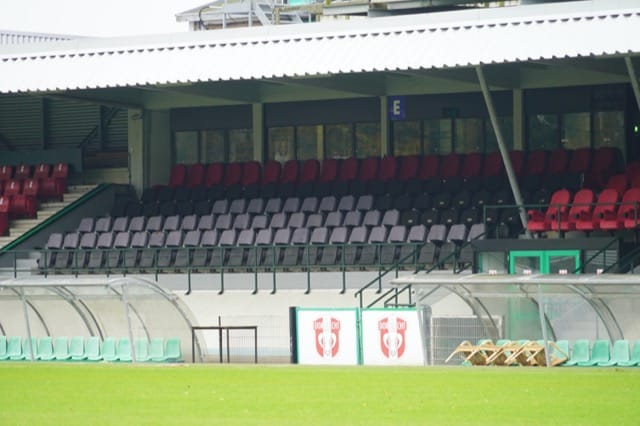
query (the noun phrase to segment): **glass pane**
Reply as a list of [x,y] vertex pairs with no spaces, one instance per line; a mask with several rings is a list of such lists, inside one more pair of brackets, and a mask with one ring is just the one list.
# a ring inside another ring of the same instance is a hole
[[590,115],[587,111],[583,113],[572,113],[563,115],[562,146],[567,149],[576,149],[590,146]]
[[435,119],[433,120],[425,120],[423,123],[424,128],[423,133],[424,142],[423,143],[423,154],[449,154],[452,150],[452,142],[451,119]]
[[356,157],[360,158],[371,157],[376,157],[381,155],[381,148],[380,127],[379,123],[356,123],[355,127],[356,145]]
[[225,134],[223,130],[209,130],[201,132],[201,152],[200,161],[203,163],[224,162],[226,161],[225,148]]
[[291,159],[295,158],[294,145],[294,127],[277,127],[277,128],[268,128],[268,158],[271,160],[275,160],[283,163]]
[[251,129],[231,129],[229,132],[229,162],[245,161],[249,161],[253,160],[253,144],[252,140]]
[[198,131],[189,131],[187,132],[175,132],[174,137],[174,141],[175,163],[182,164],[193,164],[198,162]]
[[527,273],[536,274],[540,273],[540,256],[517,256],[514,260],[514,274],[523,274]]
[[318,143],[322,136],[322,126],[318,125],[316,126],[300,126],[296,128],[297,154],[297,159],[300,160],[313,159],[318,158]]
[[[506,117],[498,117],[499,125],[506,145],[509,150],[513,150],[513,121],[511,116]],[[486,118],[485,122],[486,152],[493,152],[499,150],[496,135],[490,120]]]
[[393,151],[396,156],[420,154],[421,142],[421,135],[420,122],[408,121],[396,121],[392,123],[393,127]]
[[455,120],[455,153],[483,152],[484,148],[483,119],[479,118],[464,118]]
[[537,150],[552,150],[558,147],[559,133],[558,116],[550,114],[536,114],[528,117],[528,146],[530,151]]
[[593,113],[593,132],[594,148],[603,147],[618,147],[623,152],[625,151],[624,146],[624,111],[602,111]]
[[339,124],[337,125],[327,125],[325,128],[325,158],[347,158],[352,156],[352,129],[350,124]]
[[575,256],[549,256],[549,273],[554,274],[573,274],[577,268]]

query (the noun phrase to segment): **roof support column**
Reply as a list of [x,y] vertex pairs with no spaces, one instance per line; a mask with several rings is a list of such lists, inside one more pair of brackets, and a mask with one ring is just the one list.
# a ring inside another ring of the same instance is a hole
[[491,95],[486,82],[482,67],[479,65],[475,67],[477,76],[479,81],[485,102],[496,137],[498,145],[503,161],[513,195],[516,203],[519,209],[520,218],[524,229],[527,230],[527,217],[523,205],[523,201],[515,174],[510,160],[509,153],[504,141],[503,135],[500,128]]
[[25,325],[27,339],[28,343],[30,359],[31,361],[35,361],[35,348],[33,347],[33,343],[31,333],[29,318],[27,304],[24,288],[20,288],[20,295],[22,303]]
[[264,103],[254,103],[252,106],[252,134],[253,142],[254,160],[258,161],[262,163],[266,158],[264,156],[264,136],[265,132],[264,125]]
[[548,344],[547,327],[546,327],[544,303],[541,286],[539,283],[537,286],[537,301],[539,313],[539,319],[541,328],[543,343],[545,350],[545,357],[546,367],[551,367],[550,358],[550,348]]
[[633,91],[638,108],[640,111],[640,89],[637,76],[632,62],[630,57],[626,56],[624,59]]
[[388,96],[380,96],[380,139],[381,137],[380,146],[380,154],[382,158],[386,155],[390,155],[390,143],[389,132],[390,130],[388,114]]

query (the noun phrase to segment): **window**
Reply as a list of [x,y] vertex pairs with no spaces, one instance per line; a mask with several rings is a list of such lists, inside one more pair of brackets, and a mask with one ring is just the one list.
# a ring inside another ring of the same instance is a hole
[[528,117],[528,137],[529,149],[530,151],[539,150],[552,150],[558,147],[559,133],[558,116],[553,114],[536,114]]
[[322,138],[323,127],[318,125],[319,126],[300,126],[296,127],[297,155],[297,160],[302,160],[318,158],[320,157],[318,150],[319,142]]
[[352,126],[348,124],[339,124],[335,125],[325,125],[325,158],[347,158],[352,156]]
[[452,152],[452,128],[451,119],[434,119],[432,120],[425,120],[423,123],[423,154],[446,154]]
[[[511,116],[506,117],[498,117],[498,122],[503,138],[508,150],[513,150],[513,120]],[[485,136],[486,144],[485,148],[486,152],[491,152],[498,151],[499,149],[496,136],[490,119],[486,119],[485,124]]]
[[294,141],[294,127],[277,127],[268,129],[268,158],[271,160],[275,160],[282,163],[295,158]]
[[576,149],[590,146],[591,137],[590,122],[590,113],[586,112],[581,113],[570,113],[562,115],[562,136],[561,143],[564,148],[574,150]]
[[380,127],[379,123],[356,123],[355,126],[356,148],[356,157],[360,158],[381,156],[381,148]]
[[593,113],[593,142],[594,148],[605,147],[605,146],[618,147],[623,152],[625,151],[624,122],[624,111],[602,111]]
[[229,132],[229,162],[250,161],[254,159],[253,150],[253,146],[251,129],[231,129]]
[[459,153],[480,152],[484,151],[484,141],[483,120],[480,118],[464,118],[455,120],[455,152]]
[[199,159],[198,156],[199,152],[198,145],[198,131],[187,131],[185,132],[176,132],[174,135],[175,162],[182,164],[191,164],[198,163]]
[[393,129],[393,152],[395,156],[411,155],[420,154],[421,144],[421,123],[416,121],[395,121],[392,123]]
[[225,145],[225,132],[222,130],[207,130],[200,132],[201,144],[200,162],[203,163],[224,162],[226,158]]

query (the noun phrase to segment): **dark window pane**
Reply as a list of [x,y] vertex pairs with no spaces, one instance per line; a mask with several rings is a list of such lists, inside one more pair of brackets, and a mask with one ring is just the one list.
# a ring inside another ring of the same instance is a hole
[[200,162],[204,163],[221,162],[225,162],[226,158],[225,151],[225,134],[224,130],[209,130],[201,132],[201,151]]
[[593,130],[594,148],[609,146],[619,148],[623,153],[625,150],[625,144],[624,131],[625,127],[624,122],[624,111],[602,111],[600,112],[595,112],[593,116]]
[[528,146],[530,151],[539,150],[553,150],[559,146],[559,133],[558,116],[553,114],[536,114],[528,117]]
[[300,126],[296,128],[297,154],[297,159],[302,160],[318,158],[318,141],[321,137],[323,128],[319,126]]
[[356,143],[356,157],[361,158],[376,156],[381,156],[381,148],[380,127],[379,123],[356,123],[355,127]]
[[253,160],[253,145],[251,129],[231,129],[229,132],[229,162],[246,161]]
[[392,123],[393,127],[393,151],[396,156],[420,154],[421,142],[421,135],[420,122],[410,121],[396,121]]
[[423,150],[424,154],[446,154],[451,152],[452,146],[451,119],[434,119],[432,120],[425,120],[423,124],[424,128],[424,145]]
[[460,119],[456,119],[455,126],[455,152],[459,153],[480,152],[484,151],[484,145],[483,122],[482,118],[464,118]]
[[591,134],[590,127],[590,113],[586,112],[582,113],[574,113],[564,114],[562,118],[563,127],[562,132],[562,137],[561,141],[564,148],[574,150],[578,148],[589,147],[590,145]]
[[192,164],[198,162],[198,131],[189,131],[187,132],[176,132],[174,135],[175,162],[181,164]]
[[295,153],[293,148],[294,134],[294,127],[277,127],[277,128],[268,128],[268,158],[274,160],[284,163],[288,160],[295,158]]
[[[508,150],[513,150],[513,121],[511,116],[507,117],[498,117],[498,121],[503,138]],[[486,151],[487,152],[499,151],[496,135],[492,125],[490,119],[486,119],[485,123]]]
[[352,156],[352,129],[350,124],[338,124],[336,125],[327,125],[325,128],[325,157],[330,158],[347,158]]

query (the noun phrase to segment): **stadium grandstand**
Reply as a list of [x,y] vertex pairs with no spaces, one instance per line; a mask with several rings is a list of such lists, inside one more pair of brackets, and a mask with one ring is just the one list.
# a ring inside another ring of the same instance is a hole
[[640,338],[640,329],[632,314],[640,307],[638,230],[640,226],[640,5],[633,0],[475,2],[384,0],[274,3],[218,1],[175,15],[191,32],[146,36],[102,38],[22,33],[0,30],[0,308],[0,335],[32,337],[82,336],[88,342],[132,347],[122,358],[146,354],[149,348],[136,345],[143,340],[174,353],[157,359],[214,360],[246,361],[279,362],[300,359],[289,338],[298,336],[293,317],[327,307],[316,330],[334,328],[332,312],[355,310],[378,309],[419,312],[424,361],[441,364],[460,341],[487,338],[568,341],[632,341]]

